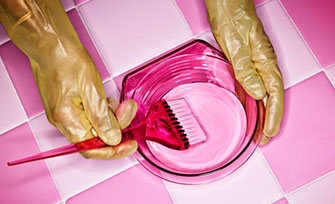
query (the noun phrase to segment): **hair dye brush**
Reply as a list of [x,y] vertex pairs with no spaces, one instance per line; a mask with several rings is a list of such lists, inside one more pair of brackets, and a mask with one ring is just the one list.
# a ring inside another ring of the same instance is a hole
[[[163,99],[152,105],[145,120],[137,125],[133,127],[122,130],[123,141],[131,139],[137,141],[144,140],[148,140],[156,142],[170,148],[178,150],[186,150],[192,145],[202,142],[206,140],[206,136],[199,124],[197,120],[192,113],[187,103],[184,99],[180,99],[168,102]],[[44,152],[39,153],[35,155],[7,163],[10,166],[33,161],[55,157],[75,153],[82,152],[107,146],[98,136],[87,140],[71,144]]]

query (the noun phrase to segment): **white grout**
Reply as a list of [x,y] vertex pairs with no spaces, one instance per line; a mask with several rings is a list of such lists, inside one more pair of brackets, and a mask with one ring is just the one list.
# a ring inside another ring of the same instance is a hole
[[[273,172],[270,166],[267,162],[263,154],[259,148],[260,147],[257,147],[257,151],[260,153],[261,157],[263,160],[268,169],[275,180],[281,191],[283,195],[281,196],[284,196],[287,200],[287,196],[285,192],[279,182],[277,178]],[[277,200],[281,198],[281,197],[277,199]]]
[[[107,68],[107,71],[110,77],[112,77],[112,75],[109,68],[106,63],[100,50],[96,44],[96,43],[88,27],[85,22],[83,17],[82,16],[78,7],[76,5],[75,8],[81,20],[81,21],[85,28],[95,48],[105,67],[106,70]],[[85,4],[83,3],[84,4],[79,4],[81,5]]]
[[[63,201],[63,197],[62,192],[61,192],[59,187],[54,176],[54,174],[51,168],[46,160],[45,159],[43,160],[49,171],[51,177],[55,185],[60,197]],[[35,140],[37,144],[40,151],[42,152],[43,150],[36,134],[31,124],[31,121],[28,121],[28,124],[33,134]]]
[[334,173],[335,173],[335,170],[333,170],[329,172],[307,183],[295,189],[288,193],[286,194],[289,195],[290,195],[307,187],[310,185],[311,185],[320,180]]
[[286,16],[287,16],[294,27],[298,33],[301,39],[302,39],[308,50],[312,55],[314,59],[318,65],[321,70],[323,68],[316,56],[314,54],[310,47],[306,41],[298,28],[290,16],[286,9],[282,4],[280,0],[276,0],[279,4],[284,12],[285,12]]

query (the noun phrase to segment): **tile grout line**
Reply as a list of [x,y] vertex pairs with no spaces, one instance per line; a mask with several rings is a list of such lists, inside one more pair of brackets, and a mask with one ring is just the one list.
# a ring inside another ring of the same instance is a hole
[[323,68],[321,64],[310,47],[306,41],[305,40],[303,36],[298,28],[291,17],[290,16],[288,12],[284,6],[281,2],[280,0],[276,0],[279,4],[286,15],[289,19],[291,23],[295,29],[298,33],[300,37],[303,41],[308,50],[311,54],[318,65],[321,70]]
[[[51,177],[57,190],[59,195],[61,199],[62,202],[63,200],[63,195],[54,176],[54,174],[51,168],[46,160],[45,159],[43,160],[45,164],[49,171]],[[33,134],[35,141],[36,142],[38,147],[41,152],[42,152],[42,148],[34,130],[31,124],[31,122],[29,119],[28,124]]]
[[191,32],[193,35],[192,35],[194,38],[195,34],[191,28],[183,13],[180,9],[175,0],[170,0],[172,1],[180,16],[183,19],[184,23],[188,29],[190,33]]
[[[283,195],[286,199],[289,202],[288,198],[285,192],[279,182],[277,178],[273,172],[272,169],[266,160],[262,152],[259,147],[257,147],[257,151],[261,154],[260,155],[264,162],[270,172],[271,176],[272,175],[281,191]],[[282,198],[277,198],[280,199]]]
[[[167,182],[170,182],[168,181],[163,180],[165,179],[161,179],[163,184],[164,184],[164,186],[168,193],[171,199],[174,204],[177,204],[175,197],[174,198],[173,194],[171,194],[168,187],[167,186]],[[178,184],[176,185],[180,185],[182,184]]]
[[332,170],[328,172],[309,182],[293,190],[286,194],[289,195],[294,194],[294,193],[303,189],[311,185],[320,180],[321,180],[326,177],[330,175],[335,173],[335,170]]
[[62,200],[62,201],[66,202],[69,199],[79,194],[92,188],[97,185],[102,183],[113,177],[118,175],[123,172],[126,171],[131,168],[138,164],[139,164],[136,159],[136,162],[129,162],[130,165],[125,166],[125,168],[124,168],[120,171],[115,174],[114,174],[110,176],[106,176],[106,177],[101,179],[100,181],[96,183],[91,185],[87,185],[87,187],[86,187],[82,190],[76,193],[72,194],[69,196],[68,196]]
[[92,42],[94,46],[94,47],[98,53],[98,54],[104,65],[109,75],[109,77],[113,77],[111,72],[105,61],[105,59],[104,59],[100,50],[96,44],[96,43],[83,17],[82,16],[80,11],[78,7],[76,6],[75,5],[75,10],[76,10],[80,18],[80,19],[84,26],[88,34],[90,39]]
[[5,132],[1,132],[1,134],[2,134],[11,130],[23,124],[28,121],[28,116],[24,108],[20,98],[15,87],[13,82],[7,70],[7,68],[4,63],[1,56],[0,57],[0,62],[2,65],[4,69],[5,74],[9,80],[11,88],[12,87],[14,91],[14,93],[19,103],[21,110],[22,111],[23,111],[25,118],[25,120],[20,123],[19,124],[14,126],[15,127],[8,128],[10,129],[3,131]]

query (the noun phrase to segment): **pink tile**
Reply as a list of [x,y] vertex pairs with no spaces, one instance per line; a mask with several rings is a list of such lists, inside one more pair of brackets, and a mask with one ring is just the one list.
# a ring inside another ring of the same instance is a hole
[[4,29],[2,25],[0,23],[0,45],[10,40],[9,39],[9,38]]
[[74,0],[74,2],[76,5],[80,5],[84,3],[90,1],[88,0]]
[[260,18],[263,22],[264,28],[272,43],[274,47],[275,51],[277,55],[279,68],[281,69],[283,76],[285,89],[286,88],[290,87],[299,82],[315,74],[320,71],[319,66],[313,56],[304,42],[286,14],[277,0],[273,0],[257,8],[257,13]]
[[261,5],[262,4],[266,3],[267,2],[272,1],[270,0],[253,0],[254,3],[256,7]]
[[36,143],[33,135],[28,124],[26,123],[0,136],[0,181],[0,191],[1,203],[58,203],[61,199],[46,165],[43,161],[39,161],[32,163],[9,167],[6,164],[7,162],[39,152],[39,149]]
[[116,85],[114,81],[115,80],[110,80],[104,83],[104,88],[106,95],[106,97],[114,98],[117,102],[119,102],[120,94],[119,90]]
[[331,67],[325,70],[325,72],[328,78],[331,82],[334,88],[335,88],[335,66],[334,66],[332,67]]
[[102,80],[109,78],[109,74],[102,60],[99,55],[99,54],[94,45],[77,11],[75,9],[68,12],[69,19],[70,19],[82,43],[88,51],[94,61],[97,68],[101,76]]
[[178,6],[182,12],[189,25],[191,29],[195,35],[202,33],[209,30],[211,28],[210,27],[207,21],[206,12],[206,6],[203,0],[195,0],[191,1],[187,0],[176,0],[176,2]]
[[289,204],[287,200],[285,199],[287,198],[282,198],[282,199],[275,201],[277,202],[271,203],[274,204]]
[[335,0],[325,0],[321,1],[317,0],[310,0],[307,2],[304,0],[281,0],[282,3],[299,30],[310,47],[318,59],[321,65],[325,67],[335,63]]
[[191,38],[193,35],[178,9],[173,1],[142,0],[142,1],[131,0],[117,1],[102,0],[98,1],[89,1],[78,8],[103,57],[112,76],[118,75],[174,47]]
[[68,11],[74,8],[75,8],[75,4],[74,4],[73,0],[61,0],[61,2],[63,5],[65,11]]
[[285,91],[284,115],[281,128],[280,133],[266,145],[260,148],[282,187],[285,192],[289,192],[309,182],[330,171],[335,169],[335,151],[334,153],[335,139],[334,135],[335,129],[334,125],[335,117],[335,90],[330,83],[323,72]]
[[[141,165],[137,165],[115,176],[100,184],[71,198],[67,202],[68,204],[83,203],[110,203],[112,199],[113,203],[129,204],[138,203],[157,204],[155,203],[164,204],[173,204],[173,202],[161,179],[158,178],[151,174],[145,169]],[[113,196],[106,196],[110,194]]]
[[[133,157],[130,157],[118,160],[89,160],[85,159],[79,154],[74,154],[61,157],[53,158],[46,160],[49,166],[63,199],[65,200],[119,173],[138,163],[136,161]],[[35,118],[31,121],[31,125],[40,145],[41,150],[44,151],[69,144],[66,138],[58,132],[58,130],[51,126],[47,120],[45,114],[43,114]]]
[[323,204],[331,204],[335,203],[335,174],[334,172],[316,181],[315,181],[292,193],[288,195],[288,199],[290,203],[291,204],[314,204],[318,203]]
[[0,134],[22,123],[26,120],[26,115],[20,103],[19,98],[18,98],[15,90],[3,64],[0,57],[0,91],[1,89],[0,96],[1,100],[0,101],[0,111],[1,115],[0,120]]
[[29,60],[23,52],[22,52],[10,41],[0,46],[0,56],[1,56],[13,83],[20,98],[24,108],[29,118],[30,117],[39,113],[43,111],[43,106],[33,76],[30,66]]
[[253,203],[268,203],[278,198],[283,196],[278,184],[276,182],[264,160],[259,150],[257,150],[245,164],[235,172],[227,177],[211,183],[202,185],[183,185],[166,182],[165,183],[171,196],[176,203],[187,203],[198,204],[209,203],[213,204],[230,203],[238,204]]

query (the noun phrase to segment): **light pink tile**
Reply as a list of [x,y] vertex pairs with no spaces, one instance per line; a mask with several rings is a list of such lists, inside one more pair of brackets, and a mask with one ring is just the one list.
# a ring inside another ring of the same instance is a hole
[[135,203],[158,204],[173,204],[169,194],[166,189],[162,180],[149,173],[146,169],[139,165],[133,167],[109,179],[100,184],[71,198],[67,202],[68,204],[83,203],[111,203],[111,199],[113,203],[131,204]]
[[293,85],[307,78],[320,71],[319,67],[315,59],[291,22],[289,18],[285,13],[280,4],[275,0],[274,0],[257,8],[257,13],[263,23],[265,31],[269,37],[277,55],[279,68],[281,69],[283,76],[285,89]]
[[[137,163],[132,157],[119,160],[89,160],[85,159],[79,154],[74,154],[61,157],[53,158],[46,160],[54,177],[56,183],[64,199],[66,199],[85,190],[130,167]],[[31,122],[31,124],[39,143],[42,151],[44,151],[69,144],[66,138],[58,132],[59,131],[49,124],[44,114],[35,118]]]
[[1,100],[0,101],[0,111],[1,115],[0,120],[0,133],[4,133],[3,132],[15,127],[26,120],[26,115],[20,103],[19,99],[16,94],[16,92],[9,77],[3,64],[0,57],[0,91],[1,89],[0,96]]
[[318,59],[321,65],[325,67],[335,63],[335,1],[333,0],[310,0],[307,2],[304,0],[281,0],[282,3],[290,16],[303,36],[306,41]]
[[284,116],[279,134],[266,145],[260,148],[282,187],[285,192],[289,192],[309,182],[330,171],[335,169],[335,153],[334,149],[335,143],[335,139],[334,135],[335,129],[334,123],[335,119],[335,90],[330,83],[323,72],[315,76],[285,91]]
[[114,81],[115,80],[110,80],[104,83],[104,87],[106,95],[106,97],[114,98],[117,102],[119,102],[120,94],[120,93]]
[[167,50],[172,48],[191,38],[193,34],[189,29],[187,25],[175,4],[172,0],[167,1],[145,0],[140,1],[132,0],[117,1],[102,0],[98,1],[90,1],[79,7],[80,12],[84,19],[98,47],[101,52],[111,74],[115,76],[128,70],[162,53]]
[[307,185],[300,189],[288,195],[288,199],[290,203],[291,204],[331,204],[335,203],[335,174],[333,171],[333,173],[322,178],[312,183]]
[[164,181],[173,199],[177,203],[185,204],[188,203],[198,204],[209,203],[213,204],[230,203],[238,204],[253,203],[268,203],[282,196],[282,193],[279,187],[264,161],[259,151],[255,151],[251,158],[239,169],[235,172],[227,177],[209,184],[201,185],[184,185],[176,184]]
[[75,9],[68,12],[69,19],[70,19],[81,41],[84,46],[88,51],[94,61],[95,64],[101,76],[102,80],[109,78],[109,74],[102,60],[99,55],[99,54],[94,45],[77,11]]
[[61,199],[55,185],[44,161],[38,161],[31,163],[8,167],[7,162],[31,155],[39,152],[39,149],[36,143],[33,135],[28,124],[26,123],[0,136],[0,190],[1,203],[58,203]]
[[10,41],[0,46],[0,54],[6,67],[9,74],[23,105],[23,106],[29,118],[43,111],[43,106],[34,79],[31,69],[29,60],[23,52],[22,52]]
[[63,5],[65,11],[68,11],[74,8],[75,8],[75,4],[74,4],[73,0],[61,0],[61,2]]
[[274,204],[289,204],[287,200],[285,199],[287,198],[282,198],[282,199],[275,201],[277,202],[271,203]]
[[210,27],[207,21],[206,12],[206,6],[203,0],[195,0],[191,1],[187,0],[176,0],[176,2],[178,6],[182,12],[189,25],[191,29],[195,35],[200,34],[210,29]]
[[331,67],[325,70],[326,74],[328,78],[331,82],[334,88],[335,88],[335,66],[334,66],[332,67]]
[[8,41],[9,39],[9,38],[4,29],[2,25],[0,23],[0,45]]

